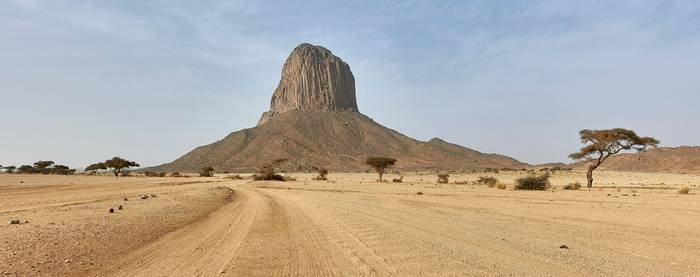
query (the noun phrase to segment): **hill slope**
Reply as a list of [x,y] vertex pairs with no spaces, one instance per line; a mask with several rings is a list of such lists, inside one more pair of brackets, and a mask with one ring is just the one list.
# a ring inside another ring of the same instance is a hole
[[397,168],[447,168],[451,169],[478,168],[522,167],[527,165],[509,157],[495,154],[486,154],[435,138],[427,142],[418,141],[379,124],[361,113],[350,111],[327,112],[319,111],[288,111],[277,115],[271,120],[252,128],[241,130],[230,134],[220,141],[197,148],[171,163],[152,168],[158,171],[196,171],[205,166],[213,166],[219,171],[249,171],[264,163],[277,158],[290,158],[289,169],[302,170],[320,167],[354,170],[368,168],[362,163],[367,156],[387,156],[399,159]]

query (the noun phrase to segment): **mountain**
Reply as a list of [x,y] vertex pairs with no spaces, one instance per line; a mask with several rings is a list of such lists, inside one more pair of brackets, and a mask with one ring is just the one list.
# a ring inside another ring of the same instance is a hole
[[157,171],[196,171],[205,166],[212,166],[219,171],[250,171],[265,163],[278,158],[289,158],[288,167],[293,170],[305,170],[317,167],[351,170],[366,169],[362,162],[369,156],[389,156],[397,159],[397,169],[446,169],[524,167],[529,166],[507,156],[483,153],[435,138],[426,142],[413,139],[379,124],[359,111],[356,100],[354,77],[348,64],[325,48],[304,43],[294,49],[283,66],[281,79],[272,97],[270,110],[262,114],[257,126],[231,133],[222,140],[195,149],[174,161],[151,169]]
[[[620,154],[612,156],[601,165],[601,169],[621,171],[650,172],[674,172],[679,173],[700,172],[700,146],[682,146],[680,147],[665,147],[653,148],[640,153],[630,153]],[[577,167],[581,167],[585,166],[585,162],[579,162],[571,165]]]

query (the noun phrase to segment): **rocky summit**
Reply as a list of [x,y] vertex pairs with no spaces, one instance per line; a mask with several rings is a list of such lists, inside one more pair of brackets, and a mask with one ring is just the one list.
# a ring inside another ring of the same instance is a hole
[[264,112],[258,124],[262,124],[279,114],[291,110],[314,111],[358,111],[355,90],[355,80],[349,65],[333,54],[329,49],[305,43],[296,47],[287,59],[283,67],[280,81],[272,97],[270,111]]
[[288,158],[288,170],[308,170],[322,167],[339,170],[364,170],[368,168],[362,163],[368,156],[386,156],[398,159],[396,167],[403,169],[452,169],[522,167],[529,166],[504,155],[483,153],[435,138],[427,142],[416,140],[379,124],[369,117],[360,113],[356,103],[354,77],[348,64],[325,48],[304,43],[294,49],[283,66],[281,79],[272,97],[270,110],[263,114],[257,126],[231,133],[222,140],[195,149],[174,161],[151,169],[157,171],[176,171],[189,172],[196,171],[205,166],[212,166],[218,171],[250,171],[265,163],[278,158]]

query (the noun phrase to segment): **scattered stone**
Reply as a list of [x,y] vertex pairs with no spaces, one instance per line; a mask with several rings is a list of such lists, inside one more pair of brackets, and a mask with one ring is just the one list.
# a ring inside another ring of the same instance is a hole
[[628,196],[628,194],[622,194],[622,196]]
[[108,213],[114,213],[114,209],[112,208],[111,207],[108,211]]
[[123,210],[123,206],[121,205],[119,205],[118,208],[118,210]]
[[156,198],[158,197],[154,194],[150,194],[150,197],[152,198]]
[[66,263],[70,263],[72,262],[68,259],[67,259],[63,262]]
[[9,223],[10,225],[19,224],[22,222],[18,219],[12,219],[14,220],[10,220]]
[[558,248],[563,249],[568,249],[570,248],[566,245],[562,245]]
[[143,195],[143,197],[142,195],[140,199],[147,199],[150,197],[147,195]]
[[125,197],[124,196],[123,201],[128,201],[128,199],[129,198]]

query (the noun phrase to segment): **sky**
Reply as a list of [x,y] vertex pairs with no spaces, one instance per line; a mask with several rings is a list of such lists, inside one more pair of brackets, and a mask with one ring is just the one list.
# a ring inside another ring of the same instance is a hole
[[156,165],[172,161],[196,147],[219,140],[231,132],[255,126],[262,112],[267,110],[285,59],[296,45],[306,42],[326,47],[349,64],[355,77],[359,110],[381,124],[423,141],[436,137],[483,152],[504,154],[529,163],[570,162],[566,156],[581,147],[577,132],[581,129],[632,128],[641,135],[658,137],[662,146],[700,145],[700,1],[647,0],[631,1],[499,1],[147,1],[143,0],[63,1],[8,0],[0,2],[0,159],[0,165],[19,165],[47,159],[77,168],[118,155],[145,165]]

